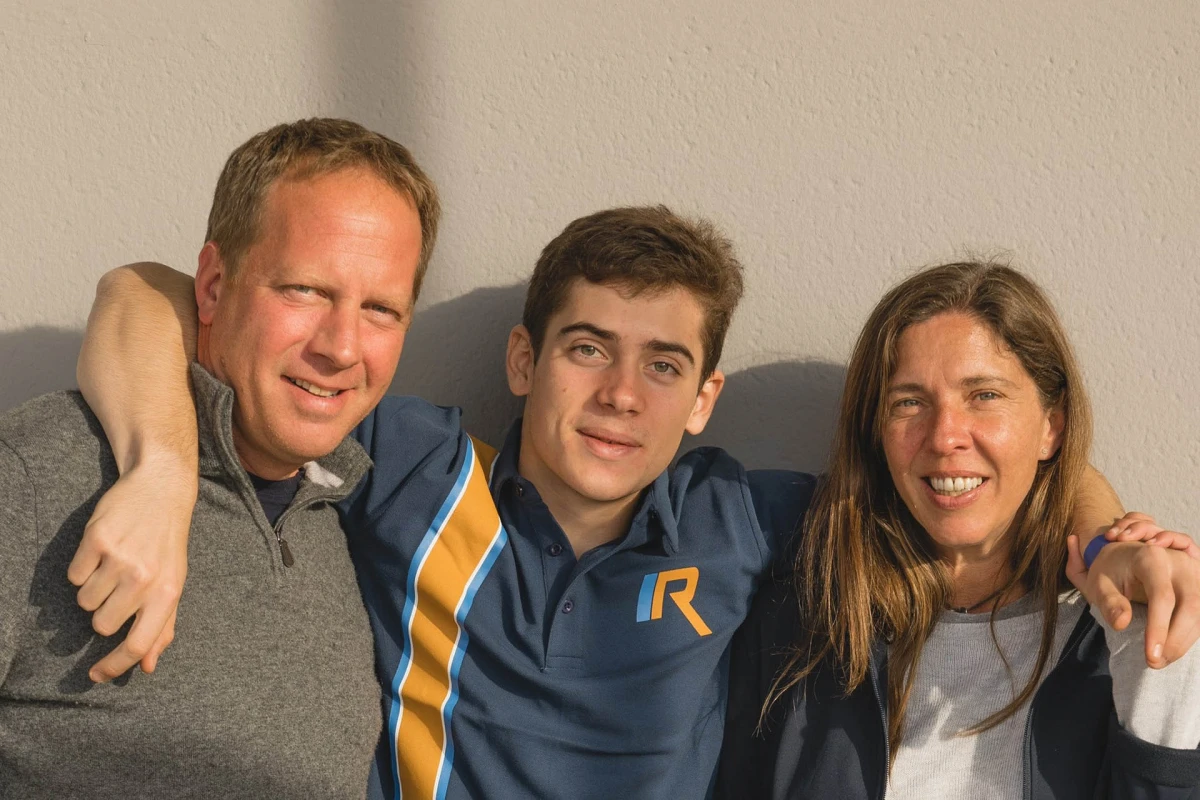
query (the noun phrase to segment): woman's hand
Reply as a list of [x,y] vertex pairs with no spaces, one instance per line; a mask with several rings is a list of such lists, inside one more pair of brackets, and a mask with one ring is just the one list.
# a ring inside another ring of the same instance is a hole
[[[1169,545],[1161,531],[1150,534],[1160,546],[1150,546],[1140,541],[1115,541],[1101,549],[1090,570],[1085,566],[1077,535],[1068,537],[1068,562],[1066,572],[1069,579],[1091,604],[1098,608],[1114,629],[1123,630],[1132,618],[1132,602],[1145,602],[1147,606],[1147,622],[1145,652],[1147,664],[1156,669],[1167,665],[1188,651],[1200,637],[1200,560],[1190,556],[1188,546],[1179,547],[1177,537],[1184,535],[1172,532]],[[1150,529],[1142,525],[1141,533],[1149,533]]]

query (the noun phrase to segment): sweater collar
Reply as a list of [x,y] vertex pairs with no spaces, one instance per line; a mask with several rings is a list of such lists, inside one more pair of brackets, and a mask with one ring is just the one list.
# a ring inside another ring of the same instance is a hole
[[[254,496],[253,486],[236,453],[232,429],[232,416],[235,400],[234,390],[219,380],[197,362],[192,362],[190,372],[195,394],[199,440],[199,465],[201,478],[231,479],[243,494]],[[320,497],[331,500],[341,499],[350,493],[372,465],[371,459],[357,442],[347,437],[329,454],[304,465],[305,480],[293,503]]]

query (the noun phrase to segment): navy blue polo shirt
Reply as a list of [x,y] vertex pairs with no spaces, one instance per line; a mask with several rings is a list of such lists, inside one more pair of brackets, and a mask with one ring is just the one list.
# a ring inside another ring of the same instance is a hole
[[814,478],[778,471],[748,473],[730,455],[711,447],[690,452],[646,489],[626,536],[575,558],[568,541],[531,484],[517,474],[521,425],[515,425],[498,457],[461,431],[457,410],[439,409],[409,398],[387,398],[356,432],[375,462],[374,472],[343,508],[346,530],[375,633],[386,724],[370,792],[376,797],[615,798],[701,798],[709,793],[722,738],[729,640],[747,614],[752,595],[781,538],[792,531],[811,497]]

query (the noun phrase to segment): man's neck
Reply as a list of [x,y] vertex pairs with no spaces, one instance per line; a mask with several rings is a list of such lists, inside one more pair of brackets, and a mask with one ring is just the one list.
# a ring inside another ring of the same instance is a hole
[[249,446],[245,439],[241,434],[235,421],[233,430],[234,448],[242,467],[249,474],[265,480],[274,481],[282,480],[295,476],[299,471],[299,467],[293,464],[283,463],[266,457],[258,456],[253,448]]

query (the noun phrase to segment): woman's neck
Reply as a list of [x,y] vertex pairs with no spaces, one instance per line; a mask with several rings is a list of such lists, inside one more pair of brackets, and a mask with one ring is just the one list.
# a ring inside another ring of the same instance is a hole
[[1008,604],[1020,598],[1026,592],[1023,587],[1017,586],[1005,592],[1001,591],[1012,576],[1008,548],[996,547],[985,553],[974,548],[956,549],[944,548],[940,558],[950,572],[951,594],[948,600],[949,607],[965,613],[985,613]]

